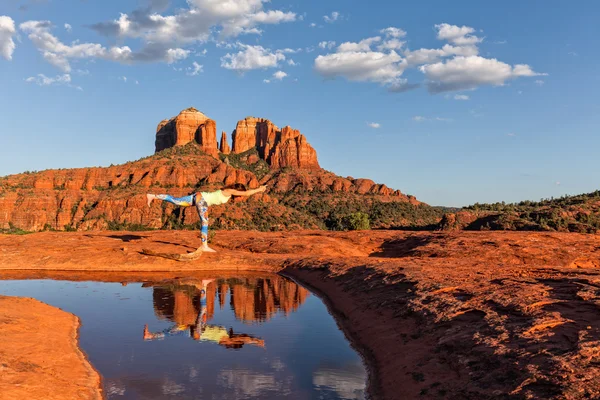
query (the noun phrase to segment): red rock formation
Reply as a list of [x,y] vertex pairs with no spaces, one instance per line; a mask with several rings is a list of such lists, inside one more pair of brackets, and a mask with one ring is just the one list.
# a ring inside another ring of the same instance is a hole
[[319,169],[316,151],[310,145],[305,138],[299,131],[287,126],[281,130],[269,120],[251,117],[247,117],[246,119],[239,121],[233,134],[233,153],[242,153],[253,148],[256,148],[261,158],[274,168],[292,167],[306,169]]
[[189,143],[195,141],[202,146],[203,151],[216,157],[218,153],[216,134],[216,122],[194,108],[189,108],[184,110],[177,116],[168,120],[164,120],[160,122],[157,128],[155,147],[156,152],[175,146],[181,146]]
[[[233,154],[253,149],[257,151],[222,162],[217,157],[216,123],[195,109],[183,110],[177,117],[159,122],[156,137],[156,151],[179,145],[178,152],[163,152],[137,161],[111,167],[53,170],[0,177],[0,229],[7,229],[11,226],[30,231],[49,229],[106,229],[117,224],[138,224],[153,228],[172,226],[174,207],[170,205],[146,207],[144,193],[167,193],[177,196],[187,195],[197,189],[210,190],[226,185],[241,183],[252,189],[266,183],[272,194],[252,197],[248,203],[255,204],[244,209],[235,207],[235,202],[223,208],[216,207],[210,211],[215,218],[220,218],[225,208],[233,210],[218,221],[221,227],[235,227],[234,220],[243,221],[252,218],[253,208],[269,203],[269,212],[292,216],[293,210],[284,205],[277,205],[279,194],[291,192],[349,193],[354,196],[373,195],[386,202],[409,202],[416,205],[421,204],[415,198],[365,179],[343,178],[319,168],[316,152],[300,132],[287,126],[281,129],[268,120],[249,117],[239,122],[233,136]],[[198,222],[197,212],[192,208],[179,211],[177,224],[189,225]],[[223,133],[221,140],[221,151],[228,154],[227,135]]]
[[223,130],[220,142],[220,149],[221,153],[226,154],[228,154],[232,151],[231,150],[227,141],[227,134]]
[[269,141],[269,133],[273,133],[272,141],[276,140],[275,139],[273,134],[279,130],[270,120],[251,117],[246,117],[245,119],[238,122],[232,136],[232,152],[237,154],[242,153],[253,148],[260,148],[264,149],[267,141]]

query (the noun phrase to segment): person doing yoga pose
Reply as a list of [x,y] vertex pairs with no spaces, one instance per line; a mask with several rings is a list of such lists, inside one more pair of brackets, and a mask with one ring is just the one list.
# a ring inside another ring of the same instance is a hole
[[201,237],[202,245],[200,250],[206,252],[216,252],[208,246],[208,206],[217,205],[227,203],[232,196],[248,197],[258,193],[264,192],[268,187],[262,186],[256,189],[249,190],[242,184],[234,184],[213,192],[198,192],[184,197],[176,198],[168,194],[147,194],[147,203],[149,207],[154,199],[166,201],[181,207],[186,207],[195,206],[198,212],[201,222]]

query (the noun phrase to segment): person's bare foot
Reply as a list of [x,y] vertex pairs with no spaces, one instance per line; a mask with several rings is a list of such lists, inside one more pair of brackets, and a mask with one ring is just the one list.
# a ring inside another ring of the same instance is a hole
[[146,194],[147,199],[147,203],[148,207],[150,207],[153,200],[154,200],[155,196],[152,194]]
[[200,246],[200,250],[203,252],[217,253],[215,252],[217,251],[213,249],[206,245],[205,245],[201,247]]

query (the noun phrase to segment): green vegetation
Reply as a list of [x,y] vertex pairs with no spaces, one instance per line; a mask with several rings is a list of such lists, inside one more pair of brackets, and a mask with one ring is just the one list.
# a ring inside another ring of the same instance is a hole
[[477,215],[477,220],[467,226],[466,229],[518,230],[560,231],[567,232],[596,233],[600,228],[600,190],[591,193],[572,196],[565,196],[558,198],[543,199],[538,202],[524,201],[519,203],[507,204],[503,202],[490,204],[474,204],[463,209]]
[[14,226],[13,224],[9,222],[9,227],[8,229],[0,228],[0,234],[2,234],[23,235],[33,233],[33,232],[23,230]]
[[[258,152],[256,148],[254,148],[242,153],[236,154],[231,153],[226,155],[224,154],[220,154],[220,158],[222,162],[227,162],[233,167],[237,169],[243,169],[252,172],[259,180],[265,176],[270,170],[269,166],[264,160],[260,158]],[[248,161],[251,156],[255,156],[259,161],[249,164]]]

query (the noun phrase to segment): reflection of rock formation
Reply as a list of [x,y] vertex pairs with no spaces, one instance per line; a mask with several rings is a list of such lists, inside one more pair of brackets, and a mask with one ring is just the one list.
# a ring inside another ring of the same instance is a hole
[[231,295],[230,302],[232,308],[237,318],[245,322],[264,321],[269,319],[280,310],[286,314],[295,311],[305,301],[309,294],[309,292],[295,283],[286,279],[278,277],[274,278],[252,278],[240,280],[237,284],[233,283],[229,286]]
[[[181,325],[194,325],[200,311],[200,298],[199,289],[193,285],[186,285],[168,284],[153,287],[153,301],[155,313],[159,319],[166,319]],[[214,314],[215,285],[208,285],[207,290],[207,318],[211,319]]]
[[[226,305],[228,293],[230,297],[229,302],[237,319],[245,322],[266,321],[279,311],[288,314],[298,309],[308,296],[309,292],[293,282],[275,275],[267,278],[258,278],[250,277],[226,279],[219,279],[207,286],[207,319],[212,319],[214,315],[215,303],[217,299],[221,310]],[[176,280],[166,283],[145,285],[153,287],[153,300],[155,312],[158,318],[166,319],[181,325],[194,325],[200,309],[200,298],[199,291],[201,287],[200,282],[196,283],[190,281]]]

